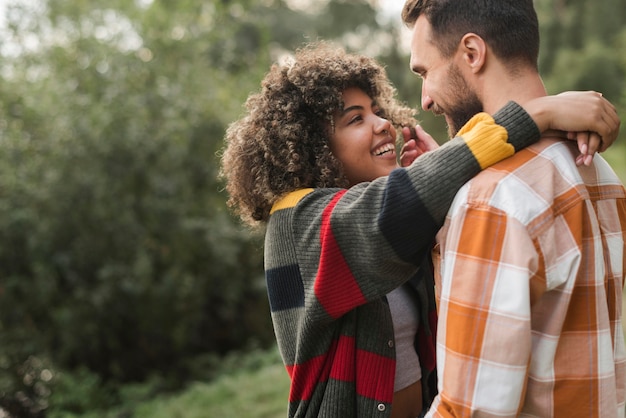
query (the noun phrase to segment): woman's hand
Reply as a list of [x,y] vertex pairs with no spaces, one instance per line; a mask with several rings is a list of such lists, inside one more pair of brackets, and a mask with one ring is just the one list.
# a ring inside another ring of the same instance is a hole
[[583,92],[573,91],[551,96],[540,97],[529,101],[522,105],[533,119],[542,133],[551,130],[565,131],[568,139],[577,141],[580,154],[576,160],[577,164],[590,165],[595,153],[605,151],[616,139],[619,133],[620,123],[616,108],[598,92],[590,91]]
[[401,150],[400,157],[400,165],[403,167],[408,167],[416,159],[421,155],[429,151],[431,151],[439,147],[438,143],[419,125],[414,128],[408,127],[402,127],[402,132],[404,143]]

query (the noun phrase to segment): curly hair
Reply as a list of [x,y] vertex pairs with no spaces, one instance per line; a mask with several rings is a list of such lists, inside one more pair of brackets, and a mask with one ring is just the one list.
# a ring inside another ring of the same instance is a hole
[[245,104],[246,114],[228,127],[225,138],[226,146],[222,154],[220,176],[226,180],[226,190],[229,195],[228,204],[239,217],[250,226],[256,226],[268,220],[271,207],[281,196],[300,188],[349,187],[340,161],[332,153],[329,147],[335,113],[343,109],[342,92],[348,88],[355,87],[362,90],[377,103],[389,121],[397,127],[415,125],[415,111],[397,101],[395,89],[389,80],[383,67],[372,58],[348,53],[327,43],[315,43],[298,50],[293,61],[284,65],[274,64],[261,83],[261,91],[250,95]]

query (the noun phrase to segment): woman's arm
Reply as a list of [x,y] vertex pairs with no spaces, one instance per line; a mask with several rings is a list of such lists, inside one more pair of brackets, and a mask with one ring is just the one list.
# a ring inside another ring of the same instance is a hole
[[[306,260],[310,269],[299,267],[307,294],[315,294],[326,300],[325,309],[336,318],[364,303],[388,293],[415,274],[419,264],[428,254],[447,211],[458,189],[482,169],[514,153],[515,149],[539,139],[539,131],[530,117],[519,105],[511,102],[496,114],[503,125],[498,125],[492,117],[484,113],[477,115],[460,131],[460,135],[436,150],[422,155],[408,168],[395,170],[388,176],[354,186],[348,190],[316,189],[285,206],[294,208],[286,230],[292,233],[299,260]],[[506,142],[510,136],[514,144]]]
[[[526,103],[531,115],[513,101],[492,116],[480,113],[459,131],[459,136],[433,151],[423,154],[408,168],[395,170],[387,177],[380,178],[370,183],[362,183],[331,197],[328,190],[316,190],[304,200],[309,204],[297,205],[292,225],[301,254],[309,253],[313,259],[320,257],[320,252],[337,258],[345,268],[344,272],[354,279],[362,296],[342,306],[338,311],[347,311],[364,302],[388,293],[415,273],[418,262],[428,253],[456,193],[463,184],[485,168],[511,155],[516,151],[537,141],[541,130],[554,129],[576,130],[590,127],[602,132],[603,141],[612,142],[617,135],[619,121],[602,115],[611,111],[601,97],[594,93],[580,93],[570,97],[563,95],[556,100],[551,96]],[[603,117],[604,123],[594,121],[597,116]],[[589,100],[597,102],[598,106],[589,106]],[[326,255],[325,264],[334,265]],[[336,270],[329,269],[327,274],[336,275]],[[333,283],[337,280],[326,280],[317,283]],[[319,226],[324,228],[324,234],[320,234]]]
[[[522,105],[542,133],[555,130],[562,133],[555,135],[577,141],[580,154],[576,160],[577,164],[590,165],[595,152],[605,151],[617,138],[620,126],[620,120],[615,107],[599,93],[591,91],[582,92],[578,91],[572,91],[553,96],[545,96],[528,101]],[[436,149],[438,145],[421,127],[417,126],[413,129],[405,126],[402,130],[404,142],[400,156],[400,162],[403,167],[409,166],[417,157],[426,152]]]
[[584,92],[567,92],[556,95],[537,98],[521,104],[534,120],[541,132],[552,130],[564,131],[567,135],[568,139],[577,140],[581,156],[577,159],[577,163],[591,164],[594,153],[605,151],[617,138],[620,126],[620,120],[615,107],[599,93],[591,91]]

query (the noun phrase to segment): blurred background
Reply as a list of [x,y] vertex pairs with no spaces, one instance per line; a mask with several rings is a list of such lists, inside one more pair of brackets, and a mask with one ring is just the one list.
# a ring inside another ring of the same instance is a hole
[[[249,93],[257,90],[269,66],[308,41],[322,39],[338,41],[348,49],[377,57],[386,67],[403,101],[417,108],[420,102],[420,80],[408,70],[408,33],[400,23],[401,0],[0,0],[0,417],[285,417],[289,382],[275,349],[263,277],[262,236],[246,229],[227,211],[223,186],[217,179],[219,154],[227,125],[242,114],[242,106]],[[619,108],[622,121],[626,121],[626,0],[535,0],[542,30],[541,70],[549,92],[593,89],[601,92]],[[620,140],[604,155],[626,182],[626,129],[623,125]],[[424,113],[421,122],[437,139],[446,139],[444,122]]]

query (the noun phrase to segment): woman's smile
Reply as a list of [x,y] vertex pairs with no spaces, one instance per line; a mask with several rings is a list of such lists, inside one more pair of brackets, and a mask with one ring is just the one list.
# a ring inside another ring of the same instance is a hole
[[395,145],[396,131],[389,121],[385,119],[383,109],[361,89],[354,87],[345,90],[342,95],[344,104],[344,109],[335,115],[334,128],[330,141],[331,151],[342,164],[345,174],[351,185],[373,180],[379,177],[389,175],[393,169],[398,168]]

